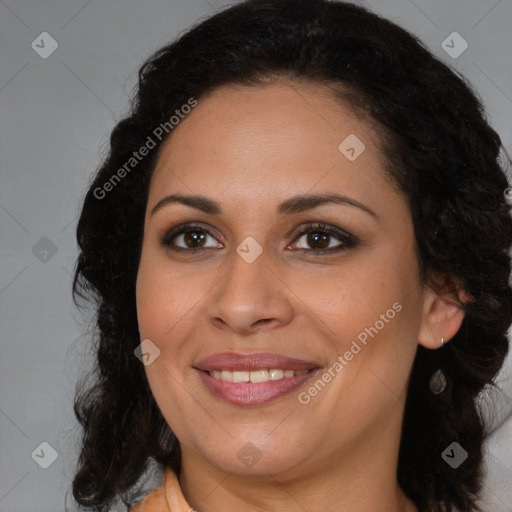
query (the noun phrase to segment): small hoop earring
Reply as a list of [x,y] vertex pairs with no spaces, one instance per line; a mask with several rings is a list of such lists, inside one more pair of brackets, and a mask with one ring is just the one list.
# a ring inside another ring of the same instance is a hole
[[440,347],[440,348],[443,347],[444,343],[444,338],[441,338]]

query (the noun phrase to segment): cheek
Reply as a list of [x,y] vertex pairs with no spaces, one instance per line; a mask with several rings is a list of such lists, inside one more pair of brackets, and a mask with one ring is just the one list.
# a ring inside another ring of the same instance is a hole
[[149,339],[158,348],[159,353],[152,363],[144,367],[149,385],[156,402],[170,427],[175,433],[183,435],[181,421],[176,422],[176,418],[185,418],[189,415],[188,410],[189,404],[183,392],[182,376],[174,371],[176,365],[184,364],[181,360],[183,345],[180,340],[185,336],[183,330],[191,327],[187,323],[188,316],[186,314],[190,307],[183,293],[176,293],[176,289],[180,289],[179,282],[168,273],[163,272],[161,264],[142,257],[137,278],[136,293],[137,313],[139,329],[141,340]]
[[[352,262],[324,275],[316,275],[314,281],[304,280],[296,284],[297,295],[301,297],[325,327],[330,336],[338,340],[345,340],[355,337],[378,322],[378,331],[382,330],[390,324],[386,320],[395,318],[397,306],[393,310],[393,304],[402,300],[401,284],[394,272],[386,268],[385,263],[381,260],[375,264],[354,259]],[[388,312],[384,319],[380,317]]]
[[315,280],[316,286],[307,288],[308,304],[321,322],[318,323],[325,332],[330,343],[329,349],[333,364],[341,355],[343,370],[339,374],[341,378],[335,379],[339,385],[357,387],[357,395],[364,394],[370,396],[378,388],[385,390],[387,386],[399,395],[403,391],[417,346],[417,336],[421,307],[418,299],[417,272],[412,255],[408,259],[408,251],[398,255],[395,248],[389,247],[385,250],[370,252],[364,262],[359,258],[320,280]]
[[156,400],[166,409],[174,404],[186,402],[186,397],[182,392],[193,355],[194,346],[189,341],[201,338],[198,313],[203,310],[207,292],[213,286],[205,273],[178,271],[159,257],[144,258],[143,254],[137,278],[136,297],[138,323],[141,340],[149,339],[159,350],[158,358],[151,364],[145,367],[147,377]]
[[137,277],[136,292],[137,315],[140,334],[143,339],[147,338],[151,339],[158,345],[172,338],[171,332],[177,324],[187,316],[195,302],[199,299],[189,292],[194,289],[187,277],[173,272],[171,267],[161,259],[145,255],[143,251]]

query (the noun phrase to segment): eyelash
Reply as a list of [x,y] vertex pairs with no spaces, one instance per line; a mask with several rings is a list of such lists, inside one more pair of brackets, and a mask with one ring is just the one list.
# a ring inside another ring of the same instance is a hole
[[[339,247],[327,249],[296,249],[299,251],[303,251],[317,255],[326,255],[340,252],[355,247],[358,243],[358,239],[354,236],[346,233],[339,229],[320,223],[305,227],[302,231],[294,233],[294,241],[304,235],[312,233],[318,233],[327,234],[342,241]],[[172,240],[178,236],[189,232],[200,231],[205,233],[215,239],[213,234],[201,224],[194,223],[190,223],[172,229],[163,236],[160,240],[162,246],[174,252],[186,252],[194,254],[213,248],[184,248],[175,246],[171,244]]]

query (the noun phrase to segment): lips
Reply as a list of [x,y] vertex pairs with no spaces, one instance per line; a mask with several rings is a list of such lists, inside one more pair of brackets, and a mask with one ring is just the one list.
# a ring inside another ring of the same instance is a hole
[[[194,364],[195,369],[206,388],[215,396],[235,405],[261,405],[291,393],[320,370],[320,363],[287,357],[279,354],[265,353],[242,354],[229,352],[210,355]],[[269,369],[278,369],[294,375],[263,382],[252,382],[251,380],[243,382],[234,382],[219,379],[217,372],[232,372],[244,374],[260,370],[264,371]]]
[[229,352],[212,354],[192,365],[199,370],[210,371],[216,370],[220,371],[224,370],[233,371],[252,371],[276,368],[295,371],[310,370],[320,366],[319,362],[302,360],[294,358],[287,357],[283,355],[271,353],[259,353],[245,354]]

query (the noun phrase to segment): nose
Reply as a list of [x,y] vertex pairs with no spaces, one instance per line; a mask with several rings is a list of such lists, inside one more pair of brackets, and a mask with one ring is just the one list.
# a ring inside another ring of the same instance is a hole
[[271,265],[265,251],[252,263],[248,263],[234,251],[231,268],[216,288],[216,293],[212,293],[209,308],[210,319],[217,328],[228,330],[241,334],[248,334],[285,326],[290,322],[293,316],[293,308],[289,299],[291,292],[284,282],[278,277],[278,270]]

